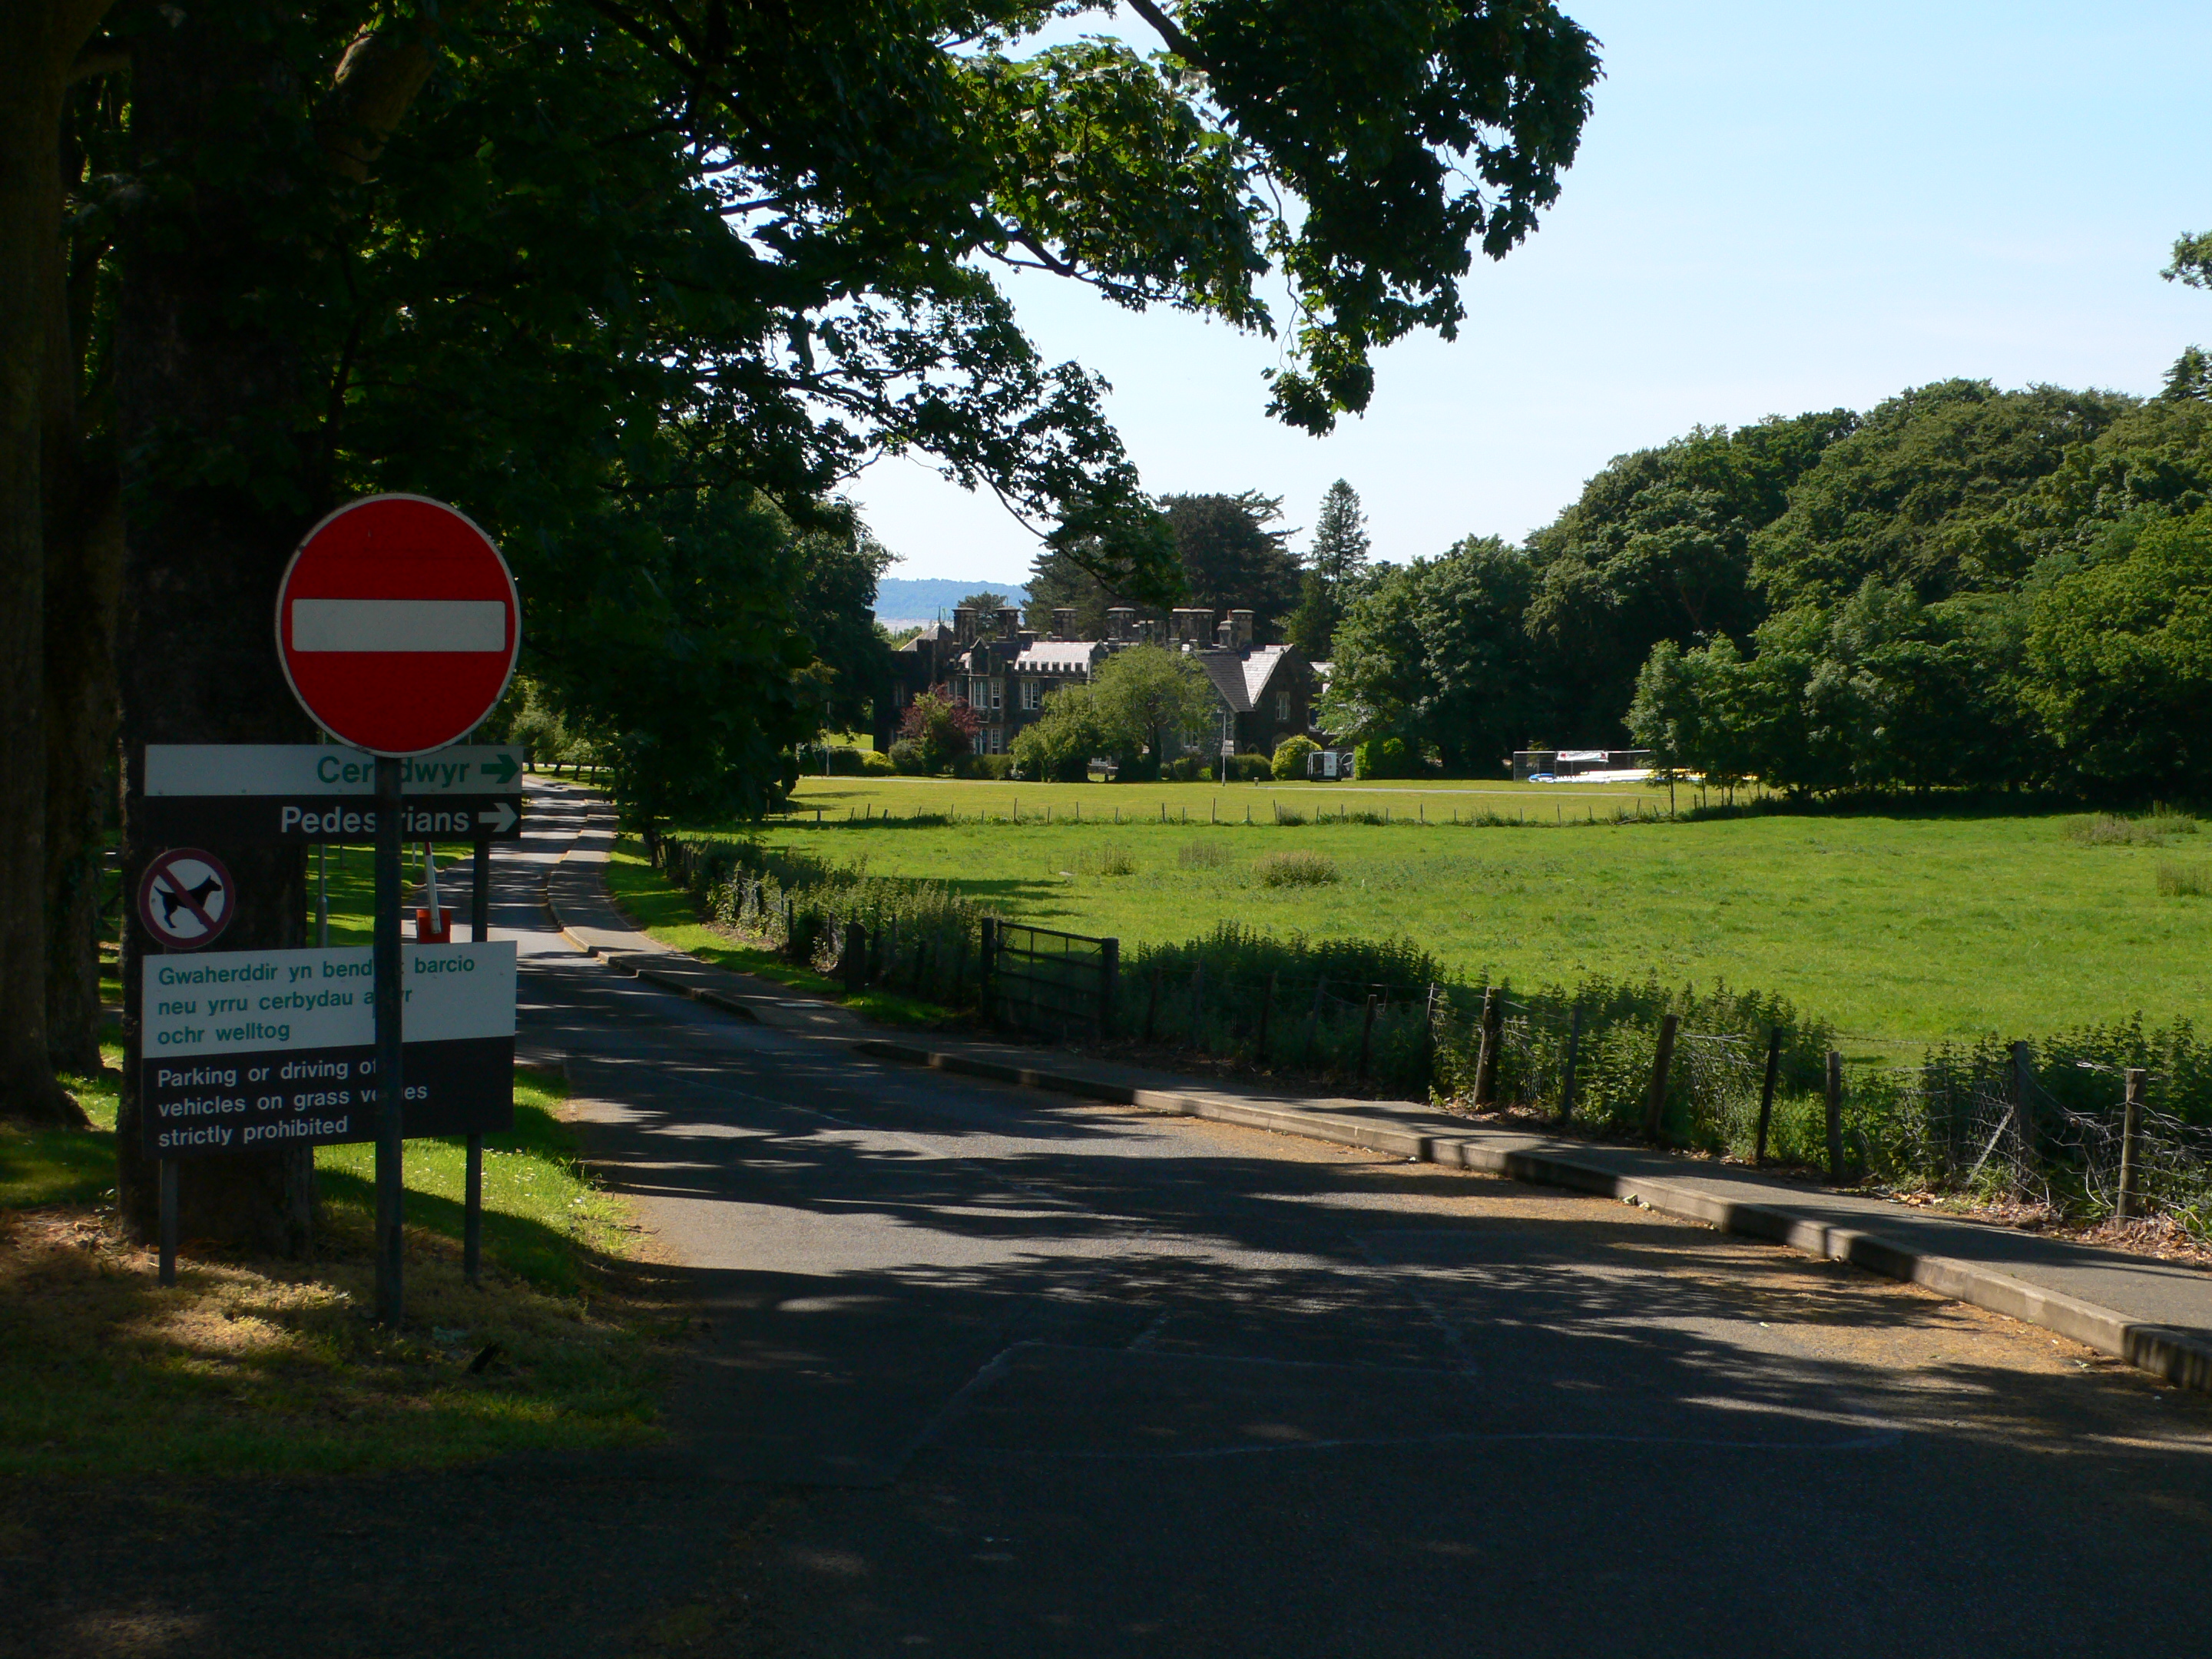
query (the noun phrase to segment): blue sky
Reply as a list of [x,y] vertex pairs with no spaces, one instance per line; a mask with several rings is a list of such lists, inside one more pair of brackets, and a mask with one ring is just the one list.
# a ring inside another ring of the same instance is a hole
[[[1607,75],[1559,203],[1530,240],[1500,264],[1477,258],[1458,342],[1418,336],[1382,354],[1371,409],[1323,441],[1289,432],[1262,413],[1273,343],[1170,312],[1128,314],[1046,276],[1009,283],[1024,324],[1048,357],[1078,359],[1113,382],[1109,408],[1152,491],[1260,489],[1284,498],[1286,521],[1304,527],[1330,481],[1347,477],[1365,501],[1378,557],[1433,555],[1470,532],[1517,538],[1552,518],[1610,458],[1688,429],[1836,405],[1863,409],[1906,386],[1955,375],[2152,392],[2183,345],[2212,340],[2212,295],[2159,280],[2175,235],[2212,227],[2212,172],[2206,168],[2212,5],[2154,3],[1656,3],[1655,0],[1565,0],[1565,9],[1601,40]],[[966,495],[915,460],[889,459],[849,489],[900,563],[890,574],[1021,580],[1036,544],[994,500]]]

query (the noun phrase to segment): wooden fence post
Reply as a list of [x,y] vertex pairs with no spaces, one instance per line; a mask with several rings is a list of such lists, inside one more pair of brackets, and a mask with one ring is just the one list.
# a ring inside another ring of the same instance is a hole
[[845,991],[848,995],[857,995],[865,985],[866,937],[863,925],[856,921],[848,921],[844,931],[843,958],[840,965]]
[[1363,1084],[1367,1078],[1370,1057],[1371,1034],[1376,1018],[1377,998],[1371,991],[1367,996],[1357,1066],[1357,1078]]
[[1771,1029],[1765,1067],[1760,1103],[1756,1127],[1753,1167],[1762,1167],[1769,1133],[1773,1101],[1777,1085],[1783,1030],[1778,1026]]
[[1098,1019],[1100,1040],[1104,1041],[1111,1035],[1118,977],[1119,946],[1118,938],[1107,938],[1101,942],[1100,981],[1098,991]]
[[1577,1069],[1583,1020],[1583,1011],[1577,1003],[1571,1007],[1570,1024],[1563,1062],[1559,1111],[1559,1121],[1564,1122],[1571,1117],[1574,1103]]
[[1478,1056],[1474,1103],[1478,1110],[1495,1104],[1496,1079],[1502,1038],[1503,1014],[1500,988],[1495,985],[1486,988],[1480,1017],[1480,1044]]
[[996,918],[984,917],[980,923],[979,957],[979,1012],[988,1019],[993,1015],[996,950],[998,939],[998,923]]
[[1436,1044],[1435,1033],[1437,1006],[1439,998],[1439,987],[1432,981],[1428,986],[1424,1005],[1422,1038],[1422,1077],[1425,1090],[1433,1091],[1436,1069]]
[[1656,1050],[1646,1115],[1646,1136],[1656,1142],[1662,1139],[1667,1083],[1680,1023],[1679,1016],[1670,1013],[1662,1017]]
[[2143,1068],[2125,1069],[2125,1101],[2120,1170],[2115,1212],[2117,1218],[2128,1219],[2139,1210],[2139,1146],[2147,1073]]
[[1305,1069],[1311,1070],[1318,1037],[1318,1025],[1325,995],[1326,975],[1318,976],[1309,1016],[1307,1039],[1303,1063]]
[[1832,1049],[1826,1054],[1825,1099],[1829,1178],[1832,1183],[1840,1183],[1843,1178],[1844,1163],[1841,1118],[1843,1091],[1842,1055]]

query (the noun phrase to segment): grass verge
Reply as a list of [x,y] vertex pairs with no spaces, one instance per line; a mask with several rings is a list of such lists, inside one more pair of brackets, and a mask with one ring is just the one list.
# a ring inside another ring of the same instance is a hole
[[809,966],[793,963],[774,951],[749,944],[733,930],[702,921],[690,895],[669,884],[648,862],[638,841],[623,836],[611,854],[607,872],[608,890],[633,923],[657,941],[716,965],[834,1001],[885,1024],[938,1029],[962,1018],[939,1005],[875,987],[848,996],[838,981]]
[[96,1126],[76,1133],[0,1130],[0,1474],[86,1476],[170,1472],[332,1473],[447,1464],[500,1454],[620,1446],[657,1436],[658,1339],[675,1334],[682,1317],[629,1258],[635,1231],[619,1200],[592,1185],[582,1168],[557,1077],[518,1070],[514,1132],[487,1139],[483,1288],[471,1288],[460,1275],[461,1143],[408,1143],[408,1322],[396,1333],[372,1324],[373,1152],[364,1146],[319,1148],[317,1259],[306,1264],[226,1259],[185,1246],[177,1287],[159,1286],[154,1251],[123,1241],[112,1208],[113,1094],[90,1079],[80,1094]]

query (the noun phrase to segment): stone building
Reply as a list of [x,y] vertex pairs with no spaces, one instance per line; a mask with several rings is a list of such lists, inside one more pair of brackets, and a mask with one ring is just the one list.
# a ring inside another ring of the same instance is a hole
[[1215,718],[1208,730],[1181,734],[1182,747],[1215,757],[1224,739],[1234,743],[1237,752],[1270,754],[1285,738],[1310,732],[1318,685],[1311,665],[1291,646],[1253,644],[1254,611],[1234,608],[1218,620],[1211,609],[1188,607],[1172,611],[1164,623],[1140,618],[1132,606],[1109,610],[1104,640],[1073,638],[1073,611],[1054,611],[1051,632],[1042,636],[1023,626],[1020,611],[1009,606],[993,613],[960,609],[950,628],[937,623],[900,648],[899,696],[901,708],[921,691],[943,684],[976,711],[981,720],[978,751],[1004,754],[1020,729],[1041,716],[1047,696],[1062,684],[1088,682],[1113,653],[1149,641],[1192,654],[1216,694]]

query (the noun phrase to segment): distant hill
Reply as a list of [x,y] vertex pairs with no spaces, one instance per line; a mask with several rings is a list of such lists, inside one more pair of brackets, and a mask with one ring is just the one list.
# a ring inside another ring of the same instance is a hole
[[952,609],[970,593],[987,590],[1006,592],[1010,605],[1022,605],[1026,602],[1026,589],[982,580],[881,579],[873,612],[887,627],[935,621],[941,609],[949,622]]

